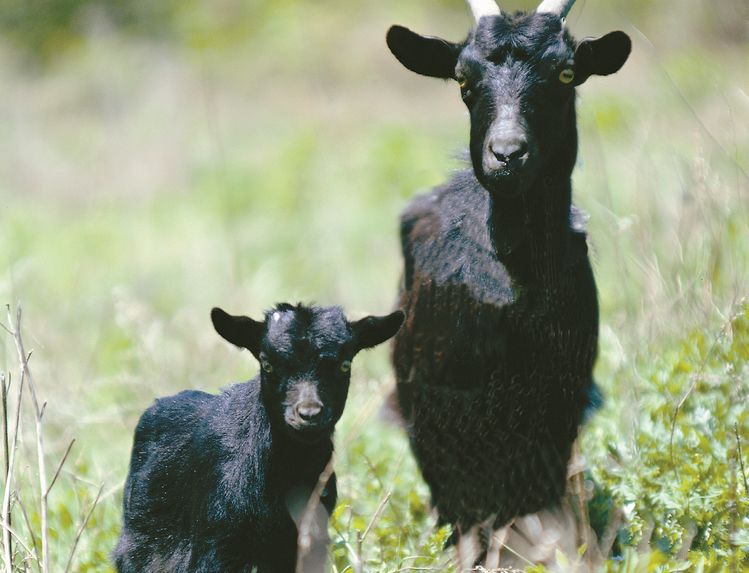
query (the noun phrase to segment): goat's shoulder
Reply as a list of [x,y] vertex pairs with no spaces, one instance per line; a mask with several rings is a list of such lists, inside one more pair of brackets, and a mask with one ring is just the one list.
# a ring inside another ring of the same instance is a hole
[[260,396],[260,382],[257,377],[249,381],[225,387],[217,398],[221,401],[220,408],[216,409],[207,417],[205,427],[196,432],[196,440],[217,441],[216,445],[229,454],[231,458],[243,458],[248,455],[253,458],[263,456],[262,452],[272,447],[271,428],[267,413]]
[[456,225],[462,226],[467,223],[472,228],[486,225],[489,206],[488,194],[481,186],[469,170],[455,172],[450,180],[426,193],[416,196],[401,213],[401,237],[416,242],[423,240],[432,240],[437,237],[448,235],[453,232]]
[[497,258],[489,234],[488,224],[490,203],[488,192],[477,181],[471,170],[457,171],[448,182],[426,194],[416,197],[403,212],[401,219],[401,239],[405,268],[404,284],[406,291],[416,287],[416,283],[433,282],[439,285],[454,285],[472,292],[477,299],[495,304],[505,304],[509,299],[509,276]]

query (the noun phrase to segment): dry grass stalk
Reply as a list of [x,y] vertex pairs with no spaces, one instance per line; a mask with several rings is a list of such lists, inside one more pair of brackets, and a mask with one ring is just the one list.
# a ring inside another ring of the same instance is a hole
[[[10,388],[10,377],[7,383],[3,375],[2,380],[3,434],[5,457],[5,486],[2,503],[3,555],[5,565],[5,573],[13,573],[13,538],[26,552],[25,560],[35,563],[40,573],[50,573],[50,554],[48,512],[48,498],[70,453],[75,440],[70,441],[50,483],[47,478],[43,420],[46,403],[40,403],[29,364],[31,353],[26,351],[22,334],[22,311],[19,304],[13,316],[10,305],[6,305],[8,321],[8,326],[2,325],[14,340],[21,376],[15,398],[15,412],[12,429],[8,413],[8,392]],[[12,505],[14,474],[18,450],[18,443],[21,432],[21,413],[24,386],[28,386],[35,423],[35,444],[38,475],[41,555],[37,545],[37,539],[25,509],[16,493],[16,504],[21,509],[31,542],[31,548],[12,527]],[[85,519],[71,549],[68,564],[69,568],[82,531],[98,501],[99,495]],[[10,439],[11,431],[13,435],[12,444]],[[29,570],[26,564],[23,570]]]
[[[13,565],[13,555],[11,534],[15,536],[11,526],[11,497],[14,472],[18,447],[18,438],[20,434],[20,419],[21,401],[26,378],[24,373],[22,372],[16,398],[16,409],[13,427],[13,443],[9,447],[6,456],[6,473],[2,507],[2,519],[4,558],[7,573],[12,573]],[[3,422],[4,428],[4,435],[10,435],[10,424],[7,415],[4,415]],[[7,394],[10,384],[4,388],[4,394]],[[7,412],[4,395],[4,414]]]
[[[2,387],[3,432],[4,457],[5,469],[5,479],[6,487],[4,492],[8,492],[8,479],[10,474],[9,431],[7,400],[7,394],[6,377],[4,372],[0,372],[0,383]],[[12,546],[9,533],[4,531],[3,537],[4,545],[4,558],[7,565],[12,568]],[[7,509],[5,503],[3,503],[2,519],[8,527],[12,526],[10,513]],[[7,383],[10,384],[10,378]]]
[[9,304],[7,310],[9,327],[14,339],[21,371],[27,382],[31,396],[35,422],[37,459],[39,479],[42,558],[42,573],[49,573],[49,542],[48,519],[48,508],[47,497],[49,493],[46,472],[46,462],[44,452],[43,415],[46,403],[40,406],[29,364],[30,354],[26,353],[21,331],[22,310],[20,304],[16,310],[15,321]]

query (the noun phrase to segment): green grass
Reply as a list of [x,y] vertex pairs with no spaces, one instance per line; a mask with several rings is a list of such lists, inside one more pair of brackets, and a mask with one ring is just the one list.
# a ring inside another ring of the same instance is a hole
[[[257,316],[274,302],[299,300],[344,305],[351,314],[388,311],[395,302],[400,269],[396,216],[412,195],[442,181],[456,165],[469,128],[454,86],[408,75],[389,57],[382,38],[387,25],[396,21],[457,39],[470,22],[460,3],[443,2],[433,11],[392,1],[364,3],[360,12],[347,11],[335,3],[247,4],[227,38],[219,33],[228,24],[194,3],[174,17],[177,42],[147,41],[95,26],[60,57],[29,73],[11,44],[0,45],[0,77],[8,88],[0,96],[0,155],[0,303],[23,304],[26,345],[34,351],[30,364],[46,407],[47,468],[55,468],[72,437],[77,441],[49,500],[53,571],[62,571],[83,515],[103,484],[102,497],[81,538],[72,571],[105,571],[119,530],[121,493],[136,418],[156,398],[188,387],[209,390],[252,376],[258,368],[250,358],[223,343],[211,328],[207,313],[213,305]],[[749,568],[748,511],[743,466],[749,465],[748,373],[749,217],[749,104],[746,42],[729,44],[720,21],[700,20],[709,4],[696,2],[673,34],[672,1],[659,6],[613,1],[583,7],[570,23],[579,37],[623,26],[636,39],[633,60],[615,77],[592,80],[580,89],[581,162],[575,174],[576,202],[590,214],[591,250],[601,301],[601,345],[596,377],[607,395],[606,406],[583,433],[583,450],[607,508],[620,508],[622,559],[609,561],[607,571],[740,571]],[[350,404],[336,434],[340,501],[331,525],[333,563],[340,573],[359,559],[365,572],[446,566],[445,530],[435,531],[427,495],[401,430],[379,420],[378,411],[393,382],[385,348],[356,359]],[[16,489],[38,533],[33,424],[26,408]],[[18,375],[11,337],[0,336],[0,370]],[[13,520],[23,540],[30,540],[16,503]]]

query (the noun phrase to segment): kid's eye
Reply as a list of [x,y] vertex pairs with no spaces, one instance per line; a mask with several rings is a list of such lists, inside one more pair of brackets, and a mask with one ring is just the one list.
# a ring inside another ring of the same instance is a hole
[[272,373],[273,371],[273,367],[267,359],[263,358],[261,358],[261,368],[267,373]]
[[340,371],[345,373],[350,371],[351,367],[351,361],[347,360],[344,360],[340,365]]
[[560,72],[559,79],[561,83],[567,84],[571,83],[574,79],[574,71],[570,68],[565,68]]

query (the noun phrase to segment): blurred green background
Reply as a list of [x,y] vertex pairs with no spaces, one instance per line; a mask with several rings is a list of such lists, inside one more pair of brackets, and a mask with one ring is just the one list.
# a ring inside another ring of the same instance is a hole
[[[105,571],[119,528],[121,492],[136,418],[155,398],[186,388],[213,390],[255,374],[255,361],[225,344],[213,331],[207,314],[213,305],[254,316],[278,301],[342,304],[350,314],[386,312],[394,305],[399,277],[398,214],[412,196],[440,182],[463,163],[469,121],[455,85],[407,73],[388,52],[383,35],[392,23],[458,41],[473,22],[461,0],[315,0],[161,0],[4,0],[0,11],[0,302],[24,307],[24,331],[39,392],[46,402],[47,464],[54,469],[71,437],[78,440],[50,499],[53,570],[63,570],[78,525],[101,483],[105,492],[80,542],[71,571]],[[575,174],[575,202],[589,214],[591,252],[600,292],[602,341],[596,375],[608,404],[584,434],[583,449],[610,511],[622,512],[622,556],[607,563],[609,570],[668,570],[685,565],[716,571],[749,567],[749,523],[744,465],[749,465],[748,369],[749,346],[749,121],[749,4],[744,0],[578,0],[567,22],[578,39],[622,28],[634,38],[633,57],[615,77],[591,79],[579,89],[580,159]],[[401,431],[380,421],[378,411],[393,382],[384,347],[356,360],[352,397],[338,434],[341,502],[331,528],[335,570],[396,571],[406,567],[445,567],[427,498]],[[37,526],[33,429],[28,410],[15,489],[26,502],[32,532]],[[12,339],[0,337],[0,369],[18,375]],[[536,3],[516,0],[504,9],[533,9]]]

